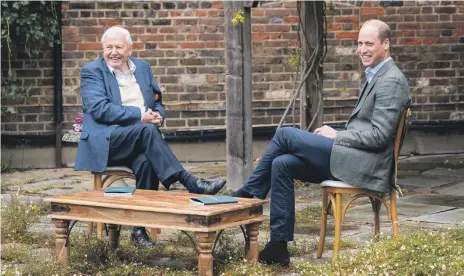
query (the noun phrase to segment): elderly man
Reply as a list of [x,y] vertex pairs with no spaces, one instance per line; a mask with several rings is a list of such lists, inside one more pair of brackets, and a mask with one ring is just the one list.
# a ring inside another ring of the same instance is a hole
[[[103,47],[103,57],[86,64],[81,71],[81,87],[80,92],[83,104],[84,121],[74,169],[103,172],[107,166],[122,165],[132,169],[136,177],[136,185],[137,189],[157,190],[160,180],[167,189],[175,181],[182,183],[190,192],[204,194],[216,194],[225,184],[225,180],[211,181],[203,180],[187,172],[178,161],[160,133],[159,128],[162,124],[165,116],[165,111],[162,104],[162,95],[159,87],[153,76],[151,68],[147,62],[130,57],[132,50],[132,40],[130,34],[126,29],[119,27],[112,27],[105,32],[101,39]],[[132,238],[137,245],[148,246],[153,245],[144,228],[134,227],[132,234]]]
[[271,240],[259,254],[259,261],[267,264],[276,263],[287,265],[290,260],[286,242],[293,240],[295,208],[295,199],[293,179],[297,179],[317,183],[325,180],[334,179],[375,191],[389,193],[392,187],[393,159],[393,145],[397,124],[405,107],[409,106],[410,100],[408,82],[390,56],[390,30],[388,25],[378,20],[368,20],[361,28],[358,39],[358,54],[365,68],[366,82],[363,86],[357,104],[346,125],[345,130],[337,131],[328,126],[322,126],[311,133],[294,128],[282,128],[277,131],[253,173],[242,188],[231,195],[250,198],[255,197],[263,199],[271,192],[271,215],[270,220]]

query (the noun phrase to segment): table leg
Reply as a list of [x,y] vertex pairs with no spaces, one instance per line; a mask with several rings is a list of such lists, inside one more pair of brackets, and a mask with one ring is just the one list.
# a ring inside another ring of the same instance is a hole
[[199,250],[198,269],[198,276],[213,276],[213,261],[212,250],[214,239],[217,233],[213,232],[197,232],[196,235],[197,241],[197,245]]
[[259,230],[259,226],[262,222],[254,222],[256,223],[251,223],[246,225],[246,230],[247,236],[249,240],[249,247],[247,248],[246,257],[247,261],[255,263],[258,259],[259,247],[258,238]]
[[116,249],[119,245],[119,234],[120,234],[118,230],[119,226],[115,224],[108,224],[110,245],[112,247],[110,248]]
[[70,221],[68,220],[53,219],[53,222],[55,226],[56,239],[55,243],[56,249],[56,255],[57,261],[61,263],[66,266],[68,265],[69,249],[70,245],[68,244],[66,247],[66,240],[68,232],[68,229]]

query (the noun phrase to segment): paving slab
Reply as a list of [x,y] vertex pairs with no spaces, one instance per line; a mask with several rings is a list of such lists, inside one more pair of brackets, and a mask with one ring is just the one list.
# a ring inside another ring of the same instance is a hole
[[464,179],[464,169],[436,168],[434,169],[423,172],[422,171],[422,175],[433,176],[441,176],[454,177],[462,179]]
[[[48,196],[53,195],[59,195],[73,193],[86,190],[92,189],[92,183],[90,180],[80,177],[70,177],[70,178],[47,180],[48,181],[40,181],[35,183],[29,184],[25,184],[21,186],[21,190],[32,193],[42,194]],[[11,190],[15,190],[19,188],[19,186],[14,187],[10,187]]]
[[[412,203],[406,202],[402,200],[397,203],[398,213],[398,221],[404,221],[411,217],[415,217],[423,215],[436,213],[454,209],[454,207],[447,206],[431,205]],[[371,205],[363,205],[349,209],[345,217],[346,221],[362,222],[373,223],[374,215]],[[387,213],[383,206],[380,212],[380,220],[382,223],[391,222],[388,218]]]
[[10,173],[2,173],[2,182],[5,182],[23,184],[35,183],[36,182],[57,179],[61,179],[74,176],[78,176],[85,177],[92,180],[92,175],[88,172],[76,171],[72,168],[65,168],[63,169],[45,169],[35,170],[21,171],[17,171]]
[[464,168],[464,154],[435,154],[433,155],[429,155],[407,156],[400,156],[399,160],[398,167],[401,170],[407,169],[412,170],[422,171],[429,170],[439,167],[444,168]]
[[436,191],[438,194],[443,195],[460,196],[464,198],[464,182],[459,182],[455,184],[454,185],[442,188]]
[[[39,196],[25,195],[17,195],[18,198],[23,202],[27,203],[31,203],[40,204],[42,201],[43,203],[43,197]],[[0,197],[2,206],[3,205],[5,205],[11,202],[12,196],[11,194],[1,194]]]
[[450,210],[438,213],[427,215],[416,217],[412,217],[407,220],[414,221],[428,222],[435,223],[452,224],[464,226],[464,209],[460,208]]
[[456,177],[441,176],[429,175],[417,174],[401,175],[401,173],[398,177],[398,184],[401,188],[405,188],[409,191],[413,191],[417,189],[430,188],[435,188],[443,186],[452,183],[456,182]]
[[459,196],[442,194],[438,191],[439,194],[418,194],[406,196],[400,198],[400,202],[418,204],[431,205],[435,205],[446,206],[451,207],[464,208],[464,196]]

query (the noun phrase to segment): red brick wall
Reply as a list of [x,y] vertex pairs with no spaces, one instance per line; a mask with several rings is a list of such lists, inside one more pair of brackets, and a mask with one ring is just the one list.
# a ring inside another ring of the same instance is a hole
[[[100,38],[105,29],[112,25],[126,26],[131,32],[134,42],[133,56],[150,62],[155,76],[163,90],[167,113],[166,127],[168,131],[192,129],[205,129],[224,128],[225,123],[224,40],[224,11],[222,2],[197,1],[183,2],[77,2],[63,3],[63,66],[64,84],[63,91],[65,118],[64,128],[70,128],[75,115],[80,109],[79,84],[79,69],[86,63],[101,55]],[[397,63],[409,79],[414,106],[413,110],[416,119],[421,120],[464,120],[464,65],[464,1],[358,1],[327,3],[328,53],[324,63],[324,91],[329,93],[324,103],[324,119],[326,123],[342,122],[347,119],[355,103],[360,85],[364,82],[363,69],[355,52],[357,32],[361,23],[370,18],[377,18],[389,23],[393,32],[392,53]],[[278,2],[263,5],[252,10],[253,52],[253,121],[255,125],[274,125],[278,123],[293,89],[295,69],[288,63],[297,44],[297,17],[296,2]],[[33,85],[33,92],[29,98],[19,103],[3,102],[17,113],[7,118],[2,118],[2,132],[7,133],[31,134],[53,132],[53,92],[51,52],[44,52],[44,58],[31,65],[28,59],[17,59],[17,66],[25,73],[23,82]],[[402,6],[386,6],[386,2],[395,4],[402,3]]]

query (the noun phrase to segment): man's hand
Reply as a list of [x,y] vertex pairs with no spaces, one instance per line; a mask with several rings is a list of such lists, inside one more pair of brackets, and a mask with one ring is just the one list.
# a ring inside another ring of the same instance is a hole
[[153,111],[150,109],[147,110],[147,111],[142,114],[141,122],[146,123],[150,123],[154,124],[158,127],[160,127],[162,125],[163,119],[161,115],[158,111]]
[[316,134],[320,135],[333,139],[335,139],[337,135],[337,131],[334,129],[326,125],[325,125],[321,127],[316,129],[314,132]]
[[153,122],[155,118],[155,117],[152,111],[150,110],[146,111],[142,114],[141,122],[144,123],[153,123]]
[[154,120],[152,121],[157,127],[161,127],[163,120],[162,116],[161,115],[158,111],[156,111],[152,112],[152,113],[154,117]]

